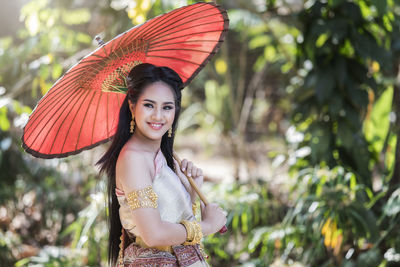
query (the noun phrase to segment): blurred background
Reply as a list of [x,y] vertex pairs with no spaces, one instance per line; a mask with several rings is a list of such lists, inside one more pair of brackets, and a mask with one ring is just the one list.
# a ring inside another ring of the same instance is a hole
[[[400,0],[222,0],[216,2],[228,10],[230,29],[223,45],[214,58],[184,91],[182,113],[176,141],[176,149],[181,158],[187,158],[203,169],[208,178],[202,190],[210,201],[220,203],[228,212],[228,233],[224,235],[215,234],[204,239],[205,249],[210,256],[209,263],[216,266],[400,266],[400,143],[396,141],[400,134]],[[120,33],[153,17],[197,1],[145,0],[1,0],[0,19],[0,266],[107,266],[107,233],[105,201],[105,177],[99,177],[94,164],[108,147],[109,143],[71,157],[60,159],[38,159],[25,152],[21,146],[22,130],[37,102],[64,72],[97,47],[93,39],[97,34],[107,41]]]

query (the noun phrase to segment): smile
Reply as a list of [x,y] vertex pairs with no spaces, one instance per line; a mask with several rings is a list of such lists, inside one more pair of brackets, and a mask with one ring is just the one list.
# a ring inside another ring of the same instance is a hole
[[155,130],[160,130],[162,128],[163,124],[159,123],[148,123],[151,128]]

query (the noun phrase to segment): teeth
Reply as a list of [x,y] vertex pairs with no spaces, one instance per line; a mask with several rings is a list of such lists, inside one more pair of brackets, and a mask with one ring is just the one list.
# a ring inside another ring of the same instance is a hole
[[154,128],[158,128],[162,127],[162,124],[158,123],[150,123],[150,126]]

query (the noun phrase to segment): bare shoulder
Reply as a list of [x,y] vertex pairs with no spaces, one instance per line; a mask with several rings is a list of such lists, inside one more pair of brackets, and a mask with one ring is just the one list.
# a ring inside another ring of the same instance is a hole
[[125,192],[129,192],[142,189],[152,184],[152,174],[151,176],[152,166],[153,162],[149,158],[145,156],[141,152],[129,149],[122,149],[118,157],[116,164],[116,181],[117,187],[121,189]]

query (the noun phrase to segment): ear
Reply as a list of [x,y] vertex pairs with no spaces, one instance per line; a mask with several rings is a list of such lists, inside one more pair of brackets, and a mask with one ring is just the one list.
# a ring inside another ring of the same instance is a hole
[[133,113],[134,113],[135,104],[133,104],[128,98],[128,102],[129,108],[132,114]]

